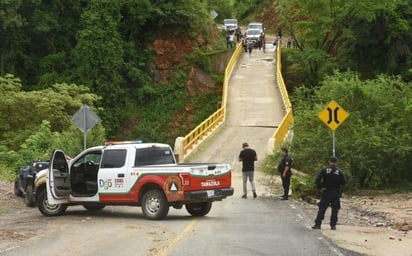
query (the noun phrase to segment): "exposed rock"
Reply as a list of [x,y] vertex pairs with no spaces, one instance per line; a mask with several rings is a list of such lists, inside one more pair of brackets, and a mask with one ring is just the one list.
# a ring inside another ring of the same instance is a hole
[[187,87],[191,96],[193,96],[198,92],[203,92],[211,90],[211,89],[216,90],[216,86],[214,81],[213,80],[207,73],[200,69],[192,66],[191,70],[187,84]]

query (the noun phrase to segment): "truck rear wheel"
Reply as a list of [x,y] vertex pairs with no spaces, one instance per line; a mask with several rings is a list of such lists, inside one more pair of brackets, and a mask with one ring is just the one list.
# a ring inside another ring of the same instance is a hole
[[199,217],[204,216],[210,212],[212,206],[212,202],[203,202],[199,203],[189,203],[185,205],[186,209],[188,212],[190,214],[195,217]]
[[146,192],[145,192],[143,196],[142,197],[142,201],[141,208],[142,206],[142,211],[145,217],[151,220],[158,220],[163,219],[167,216],[169,209],[169,207],[166,199],[164,193],[160,190],[150,190]]
[[43,215],[48,217],[61,215],[66,211],[67,207],[67,205],[61,204],[49,204],[47,197],[47,194],[46,189],[42,189],[39,193],[37,197],[37,204],[38,208]]

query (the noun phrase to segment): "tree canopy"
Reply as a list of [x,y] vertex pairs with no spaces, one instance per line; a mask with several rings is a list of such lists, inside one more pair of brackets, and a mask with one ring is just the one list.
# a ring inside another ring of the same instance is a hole
[[301,77],[307,77],[296,82],[309,86],[317,86],[325,75],[330,74],[336,69],[343,71],[352,70],[360,73],[362,78],[372,78],[382,73],[393,75],[400,75],[405,79],[410,80],[411,76],[410,64],[412,59],[410,44],[412,34],[411,23],[412,7],[404,0],[397,0],[381,1],[377,0],[369,1],[364,0],[356,1],[348,0],[344,1],[336,0],[305,1],[300,0],[273,0],[279,19],[278,29],[283,31],[284,38],[290,36],[294,42],[294,46],[301,52],[296,57],[296,62],[301,64]]
[[[412,121],[410,117],[411,105],[411,46],[412,27],[411,8],[408,1],[400,0],[379,1],[349,0],[344,1],[336,0],[305,1],[301,0],[272,0],[279,22],[276,29],[282,32],[282,41],[289,37],[293,40],[292,48],[282,50],[282,73],[292,98],[294,113],[293,141],[290,147],[295,160],[295,168],[310,173],[311,185],[318,170],[327,163],[328,156],[332,155],[332,132],[316,117],[324,106],[332,100],[336,101],[351,115],[336,132],[337,156],[341,159],[340,164],[350,178],[350,188],[370,188],[389,187],[395,184],[408,186],[412,181],[412,177],[410,173],[412,152],[411,137]],[[269,158],[268,170],[272,172],[279,154],[275,153]]]
[[[70,154],[78,154],[82,143],[76,139],[81,133],[70,123],[70,118],[82,104],[89,104],[103,121],[90,135],[91,144],[100,144],[106,139],[141,139],[145,141],[162,141],[170,144],[178,136],[184,135],[215,110],[220,94],[218,90],[206,90],[190,96],[185,86],[193,65],[203,62],[204,55],[192,50],[193,56],[182,57],[180,63],[171,66],[170,70],[157,71],[154,44],[157,39],[185,42],[204,51],[219,48],[219,33],[209,14],[208,1],[186,0],[169,1],[157,0],[106,0],[42,1],[22,0],[12,1],[0,1],[0,93],[2,100],[0,104],[0,152],[6,152],[7,159],[4,163],[0,158],[0,164],[10,171],[22,162],[14,159],[18,154],[21,158],[40,157],[40,151],[50,153],[51,148],[64,144]],[[174,119],[175,113],[188,106],[194,110],[179,119]],[[52,136],[53,140],[46,143],[41,141]],[[196,56],[197,62],[190,63]],[[58,144],[62,141],[73,143]],[[185,50],[186,55],[192,54]]]

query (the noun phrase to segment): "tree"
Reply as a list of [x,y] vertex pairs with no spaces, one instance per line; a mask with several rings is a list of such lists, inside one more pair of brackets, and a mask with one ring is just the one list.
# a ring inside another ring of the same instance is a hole
[[[95,104],[100,98],[96,95],[91,93],[87,87],[70,84],[55,84],[49,89],[28,92],[24,91],[20,79],[16,78],[12,75],[7,75],[0,78],[0,119],[0,166],[2,166],[2,170],[0,170],[0,177],[15,178],[15,171],[21,165],[26,165],[28,161],[37,159],[48,159],[53,149],[60,148],[73,157],[83,149],[83,135],[70,121],[71,116],[79,109],[82,104],[87,104],[94,108]],[[92,146],[103,144],[105,137],[105,131],[100,123],[88,133],[88,145]]]
[[340,159],[340,166],[344,168],[358,188],[372,188],[390,186],[407,181],[412,182],[412,176],[409,171],[412,165],[409,160],[412,156],[412,145],[406,142],[412,141],[412,136],[410,132],[412,128],[411,114],[412,110],[412,89],[411,84],[405,83],[399,77],[380,76],[375,79],[363,81],[359,79],[358,75],[351,73],[336,73],[331,76],[327,76],[318,89],[308,93],[309,89],[301,87],[297,89],[293,97],[295,125],[294,130],[293,149],[295,160],[295,167],[313,175],[322,165],[326,164],[327,157],[331,155],[332,141],[331,132],[316,116],[331,99],[335,99],[351,116],[336,130],[336,153]]
[[[163,71],[169,78],[165,84],[160,84],[159,72],[156,68],[153,48],[154,40],[181,40],[188,43],[188,54],[198,46],[201,51],[210,49],[217,40],[219,35],[217,29],[210,16],[206,1],[190,0],[167,1],[161,0],[99,0],[86,1],[82,0],[66,1],[61,0],[47,1],[20,0],[16,1],[5,0],[1,2],[0,21],[0,35],[7,39],[0,44],[0,56],[3,56],[4,70],[13,74],[21,79],[22,91],[14,94],[3,107],[4,113],[0,113],[0,118],[6,119],[8,107],[16,109],[13,120],[0,124],[0,137],[9,138],[6,142],[7,146],[17,147],[31,134],[35,126],[40,124],[44,118],[44,111],[51,111],[50,124],[52,131],[64,131],[67,127],[67,118],[58,118],[51,120],[67,110],[53,102],[55,109],[50,109],[47,102],[41,99],[47,92],[48,102],[61,98],[50,96],[48,89],[54,92],[56,85],[83,85],[90,89],[87,93],[92,93],[101,97],[94,103],[107,133],[110,138],[118,138],[130,135],[130,129],[124,132],[125,126],[139,126],[138,117],[144,106],[156,104],[163,95],[161,85],[184,90],[185,81],[190,71],[190,65],[196,65],[196,62],[189,63],[192,59],[179,55],[177,59],[184,59],[185,63],[177,68],[180,76],[173,76],[174,70]],[[29,114],[31,109],[36,109],[41,113],[33,118],[32,127],[16,134],[6,129],[13,129],[21,123],[26,123],[25,115]],[[188,99],[179,92],[172,92],[181,98],[176,100],[181,103]],[[188,121],[182,120],[176,126],[188,127]],[[23,106],[17,106],[23,101],[28,101]],[[146,125],[146,129],[157,124]],[[14,22],[20,18],[21,24]],[[25,96],[23,91],[31,92]],[[178,82],[180,86],[174,87]]]
[[0,48],[0,76],[4,76],[6,73],[10,73],[14,71],[14,64],[7,64],[12,62],[13,58],[20,52],[19,47],[21,44],[21,40],[20,29],[24,24],[24,18],[19,14],[18,10],[20,7],[22,0],[4,0],[0,2],[0,42],[1,40]]
[[397,1],[395,8],[386,8],[379,11],[374,19],[364,21],[358,20],[359,25],[352,27],[352,31],[354,40],[344,42],[341,53],[339,57],[346,56],[348,66],[355,70],[359,70],[363,77],[370,78],[374,77],[378,74],[383,73],[398,75],[409,81],[412,79],[412,74],[410,70],[412,59],[412,53],[410,43],[412,40],[412,8],[409,1]]
[[61,132],[68,129],[71,125],[70,117],[84,104],[94,107],[99,98],[96,94],[91,94],[88,88],[84,86],[79,86],[72,84],[56,84],[46,90],[27,92],[23,91],[20,80],[11,75],[4,77],[0,77],[0,97],[5,100],[0,101],[0,136],[1,144],[7,146],[9,149],[17,151],[19,147],[33,132],[37,130],[40,124],[45,120],[49,121],[52,132]]
[[[305,72],[302,76],[308,77],[305,84],[313,87],[318,85],[324,75],[333,73],[331,72],[336,69],[343,70],[351,69],[358,70],[356,65],[351,64],[351,61],[356,60],[353,56],[354,47],[358,52],[364,52],[368,49],[374,49],[372,44],[360,46],[358,42],[373,39],[368,36],[370,27],[365,24],[377,23],[376,21],[387,16],[388,14],[395,13],[401,0],[378,1],[380,0],[367,1],[363,0],[359,1],[348,0],[344,1],[336,0],[307,1],[299,0],[276,0],[274,2],[280,17],[280,22],[279,26],[282,30],[284,35],[292,37],[297,48],[300,52],[299,57],[295,62],[300,63],[305,67]],[[380,50],[374,52],[382,62],[385,52]],[[398,19],[400,25],[405,24],[405,19]],[[369,65],[370,63],[370,58],[366,58]],[[390,37],[384,37],[388,40],[391,41]]]
[[122,117],[120,109],[124,108],[123,101],[124,103],[125,93],[124,89],[125,81],[121,74],[124,65],[123,58],[123,44],[120,34],[118,30],[121,17],[120,12],[120,1],[115,1],[107,0],[103,1],[97,0],[93,0],[89,2],[88,8],[81,14],[81,29],[78,33],[78,41],[73,53],[74,63],[77,68],[76,73],[76,81],[80,81],[102,97],[102,100],[99,105],[106,108],[105,112],[99,113],[102,117],[104,124],[108,127],[112,127],[107,131],[111,133],[112,129],[116,129],[120,126],[113,124],[119,124]]

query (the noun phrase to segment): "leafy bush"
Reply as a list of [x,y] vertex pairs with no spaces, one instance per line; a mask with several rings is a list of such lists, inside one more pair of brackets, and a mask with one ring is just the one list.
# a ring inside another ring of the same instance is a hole
[[[83,150],[83,134],[71,123],[70,118],[79,108],[84,102],[91,106],[100,98],[95,95],[90,93],[86,87],[82,86],[63,84],[56,84],[48,89],[28,92],[22,90],[22,86],[19,79],[11,75],[7,75],[4,77],[0,77],[0,97],[5,100],[0,102],[0,166],[3,167],[0,173],[0,178],[10,180],[10,178],[14,178],[19,167],[25,165],[32,160],[45,160],[49,159],[53,149],[59,148],[63,150],[72,157]],[[101,125],[99,124],[88,133],[87,142],[88,146],[103,144],[105,137],[105,132]]]
[[317,118],[318,114],[330,100],[334,99],[351,115],[335,132],[336,142],[336,154],[340,160],[339,164],[351,181],[351,185],[362,188],[375,188],[391,186],[405,180],[412,182],[412,176],[410,172],[412,155],[412,136],[410,132],[412,128],[412,86],[396,77],[380,76],[373,80],[361,81],[356,74],[350,72],[342,73],[337,72],[332,76],[326,77],[319,89],[312,90],[304,88],[298,88],[292,97],[295,121],[293,145],[291,151],[295,161],[295,168],[314,176],[322,165],[327,164],[328,156],[332,154],[332,132]]

